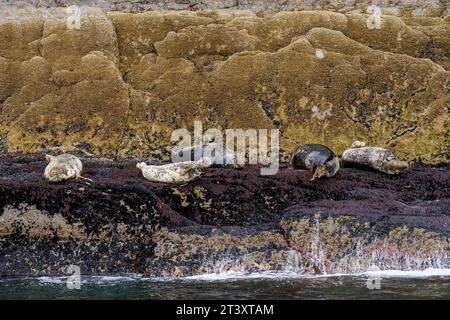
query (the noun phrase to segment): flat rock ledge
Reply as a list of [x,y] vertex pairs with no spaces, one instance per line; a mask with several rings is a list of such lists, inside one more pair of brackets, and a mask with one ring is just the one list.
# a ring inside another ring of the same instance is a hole
[[343,169],[332,179],[310,182],[310,172],[283,167],[275,176],[261,176],[258,166],[250,166],[240,169],[211,168],[199,180],[183,185],[154,184],[143,179],[132,160],[85,160],[84,175],[94,180],[93,185],[81,180],[57,184],[48,183],[42,176],[46,162],[43,154],[5,154],[0,157],[0,275],[5,276],[63,276],[71,264],[79,266],[83,275],[112,275],[134,273],[152,277],[177,277],[228,271],[246,272],[285,271],[304,274],[365,272],[373,265],[381,269],[411,270],[431,267],[450,268],[450,179],[449,166],[434,167],[417,165],[400,176],[389,176],[381,173],[350,168]]

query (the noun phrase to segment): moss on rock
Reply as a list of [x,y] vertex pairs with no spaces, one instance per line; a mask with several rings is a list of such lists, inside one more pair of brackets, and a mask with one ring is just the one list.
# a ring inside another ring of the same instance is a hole
[[448,81],[448,19],[423,17],[411,18],[383,16],[382,29],[369,30],[366,25],[367,15],[317,11],[279,12],[273,16],[257,17],[248,12],[148,12],[139,14],[121,13],[99,14],[83,18],[81,30],[68,30],[63,19],[26,19],[19,21],[1,21],[0,62],[0,137],[11,151],[31,152],[56,147],[70,148],[80,143],[90,143],[94,153],[124,156],[167,157],[172,130],[179,128],[192,129],[193,121],[202,119],[204,128],[279,128],[284,160],[299,143],[323,143],[340,153],[356,139],[391,148],[403,159],[428,163],[448,163]]

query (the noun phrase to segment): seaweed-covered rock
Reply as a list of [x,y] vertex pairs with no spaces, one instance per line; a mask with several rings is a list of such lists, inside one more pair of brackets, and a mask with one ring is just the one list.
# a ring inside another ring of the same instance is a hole
[[95,175],[96,182],[92,184],[75,180],[60,184],[49,183],[43,176],[46,159],[40,156],[36,158],[24,157],[16,158],[10,162],[2,159],[0,178],[0,261],[3,267],[3,273],[7,275],[52,275],[63,274],[69,265],[83,265],[86,273],[93,274],[128,272],[140,272],[147,255],[152,255],[153,248],[152,235],[159,227],[158,198],[149,191],[138,185],[118,185],[109,178],[112,171],[99,165]]
[[106,274],[137,273],[149,276],[187,276],[205,273],[229,271],[253,272],[266,271],[287,271],[302,274],[333,273],[352,273],[366,271],[372,264],[384,269],[412,270],[431,267],[450,268],[449,167],[414,166],[395,178],[378,172],[344,168],[331,179],[311,183],[308,171],[282,168],[276,176],[260,176],[258,166],[248,166],[239,170],[227,168],[210,168],[197,180],[178,186],[150,182],[142,178],[135,161],[84,159],[84,175],[94,180],[93,184],[76,180],[55,184],[49,183],[43,176],[46,163],[44,155],[27,155],[9,154],[0,157],[0,269],[4,275],[64,275],[69,265],[78,265],[83,274]]

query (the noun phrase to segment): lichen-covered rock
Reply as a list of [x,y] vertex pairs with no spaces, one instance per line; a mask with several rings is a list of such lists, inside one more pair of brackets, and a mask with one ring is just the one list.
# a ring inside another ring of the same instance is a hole
[[[129,88],[123,82],[121,76],[113,62],[102,53],[94,51],[82,58],[74,70],[62,70],[54,71],[51,81],[54,90],[44,95],[44,91],[37,91],[42,97],[24,106],[21,100],[17,101],[12,96],[4,106],[4,110],[12,110],[10,117],[14,114],[15,118],[11,123],[11,127],[4,128],[7,132],[6,141],[10,151],[36,150],[61,145],[67,145],[72,146],[85,141],[92,143],[100,154],[113,154],[117,152],[117,147],[121,140],[127,112],[129,107]],[[19,107],[22,113],[16,112]]]
[[[117,64],[118,48],[116,34],[112,23],[105,15],[99,15],[92,18],[83,18],[81,22],[83,29],[91,32],[86,32],[76,29],[69,29],[65,20],[58,20],[46,19],[43,26],[42,37],[39,42],[41,55],[52,65],[53,71],[60,70],[70,70],[79,65],[83,57],[94,51],[102,51],[108,59]],[[95,65],[92,65],[93,70]]]
[[191,129],[195,120],[203,120],[203,128],[280,129],[282,155],[285,160],[300,143],[323,143],[340,154],[356,139],[367,141],[371,145],[390,148],[403,160],[430,163],[449,163],[448,64],[450,43],[448,36],[449,22],[447,18],[382,16],[381,29],[367,29],[367,15],[317,11],[282,12],[265,17],[247,12],[218,12],[210,11],[188,12],[103,13],[94,10],[92,15],[83,17],[81,29],[68,29],[61,10],[56,18],[52,16],[0,22],[0,143],[10,151],[32,152],[55,147],[70,149],[81,143],[89,143],[93,153],[118,155],[123,157],[144,156],[152,158],[167,158],[172,130],[179,128]]
[[44,8],[57,7],[65,7],[74,4],[82,4],[86,6],[93,6],[101,8],[106,11],[110,10],[130,12],[141,12],[151,10],[209,10],[214,9],[249,10],[257,13],[261,15],[276,13],[282,11],[305,10],[325,10],[343,12],[366,13],[370,5],[378,5],[383,13],[391,15],[398,15],[419,17],[424,16],[439,16],[448,14],[448,4],[446,7],[446,1],[440,0],[391,0],[387,1],[355,0],[316,1],[306,0],[187,0],[83,0],[82,2],[74,0],[42,0],[38,1],[32,0],[24,0],[12,2],[5,0],[1,0],[0,4],[5,12],[5,16],[14,16],[14,9],[18,8],[28,13],[33,10]]

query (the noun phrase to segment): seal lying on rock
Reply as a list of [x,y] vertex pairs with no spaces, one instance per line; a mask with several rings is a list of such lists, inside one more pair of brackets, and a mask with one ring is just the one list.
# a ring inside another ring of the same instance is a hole
[[212,163],[211,167],[220,167],[241,168],[244,166],[236,163],[234,151],[227,148],[223,144],[215,143],[204,143],[203,145],[183,148],[177,148],[172,151],[172,160],[175,156],[180,159],[191,160],[195,159],[195,155],[198,154],[204,157],[208,157]]
[[92,182],[92,180],[81,176],[83,166],[81,160],[77,157],[73,155],[69,154],[62,154],[58,156],[46,155],[46,158],[49,162],[45,170],[44,175],[49,181],[54,182],[59,182],[74,178],[76,179],[81,178]]
[[188,182],[195,179],[201,175],[203,169],[210,167],[212,163],[210,159],[205,157],[195,161],[190,161],[167,164],[168,165],[148,165],[142,161],[135,166],[141,170],[143,175],[145,179],[155,182],[172,183],[181,183]]
[[345,150],[341,157],[342,165],[347,167],[356,166],[366,166],[388,174],[399,174],[409,167],[408,163],[397,159],[395,155],[390,150],[378,147],[366,147],[364,142],[355,141],[349,149]]
[[305,169],[309,170],[313,172],[313,176],[311,180],[312,181],[316,180],[322,177],[331,177],[335,175],[338,171],[340,167],[340,163],[334,152],[327,147],[323,145],[317,144],[304,144],[299,147],[295,152],[292,157],[291,161],[293,168],[298,169]]

